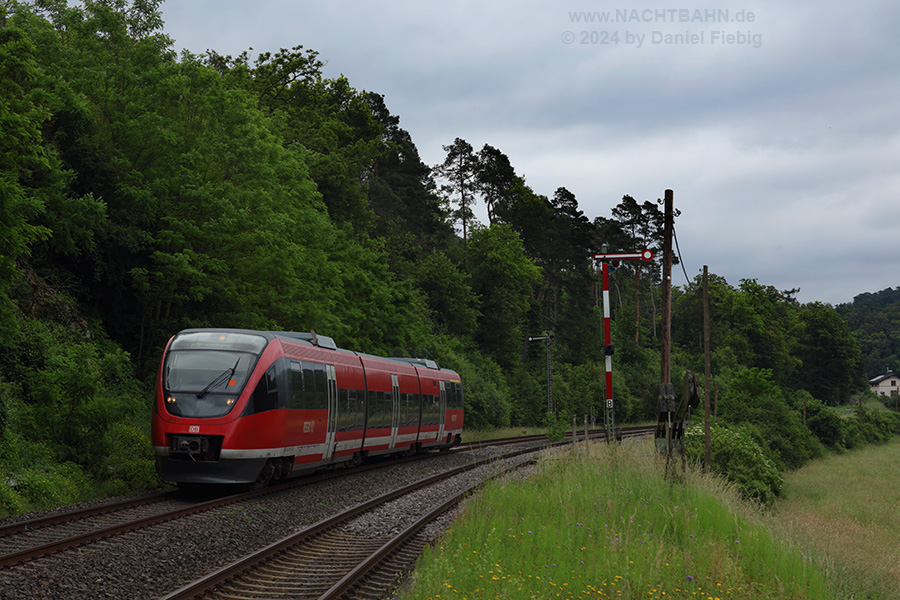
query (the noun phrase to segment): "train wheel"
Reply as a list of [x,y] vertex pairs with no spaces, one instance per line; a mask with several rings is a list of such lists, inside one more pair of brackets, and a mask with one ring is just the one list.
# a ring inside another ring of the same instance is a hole
[[287,479],[292,470],[293,464],[293,457],[284,457],[282,460],[281,479]]
[[256,481],[250,485],[250,489],[255,490],[267,487],[272,481],[276,471],[275,465],[270,458],[266,463]]
[[362,464],[363,458],[360,452],[355,452],[351,460],[347,462],[347,467],[352,468],[356,467]]
[[273,472],[271,480],[276,481],[283,479],[284,475],[283,471],[284,465],[283,461],[277,460],[272,463],[273,465]]

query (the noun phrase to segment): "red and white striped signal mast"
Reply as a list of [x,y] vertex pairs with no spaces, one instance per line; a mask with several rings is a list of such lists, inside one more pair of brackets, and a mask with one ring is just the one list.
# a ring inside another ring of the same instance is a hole
[[612,380],[612,356],[614,349],[611,339],[609,288],[609,274],[610,262],[616,263],[617,261],[635,259],[646,261],[652,260],[654,255],[648,248],[640,252],[620,253],[606,253],[607,245],[603,244],[603,253],[593,254],[593,260],[600,263],[602,284],[602,291],[604,318],[604,348],[606,371],[606,400],[604,410],[604,422],[607,442],[610,443],[614,437],[614,408]]

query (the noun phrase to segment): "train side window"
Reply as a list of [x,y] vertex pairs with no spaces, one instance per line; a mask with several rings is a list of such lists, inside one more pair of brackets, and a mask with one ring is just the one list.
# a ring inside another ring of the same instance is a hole
[[429,417],[429,424],[439,424],[441,417],[441,409],[440,411],[441,403],[441,399],[439,395],[430,396],[430,402],[428,407]]
[[449,407],[456,409],[463,409],[463,400],[461,383],[457,382],[452,382],[450,385],[451,394],[450,395]]
[[419,415],[418,412],[418,405],[416,401],[416,393],[405,393],[402,395],[403,399],[403,415],[402,419],[405,426],[414,426],[418,424]]
[[349,390],[340,388],[337,389],[338,399],[337,406],[338,404],[337,429],[339,431],[347,431],[349,428],[348,416],[350,413],[350,405]]
[[377,427],[379,423],[378,416],[378,409],[379,405],[378,403],[377,392],[373,390],[368,390],[368,397],[367,405],[368,415],[368,428],[373,428]]
[[381,427],[390,427],[391,423],[391,413],[389,409],[390,405],[389,401],[385,399],[389,399],[390,394],[379,390],[378,395],[378,425]]
[[349,392],[349,401],[351,409],[349,413],[350,415],[350,430],[360,430],[364,428],[365,418],[364,410],[365,406],[364,399],[364,391],[352,389]]
[[[305,363],[303,365],[304,389],[304,393],[303,408],[311,409],[318,406],[315,371],[316,363]],[[322,391],[324,394],[324,389]]]
[[390,395],[382,391],[370,391],[369,420],[369,428],[379,428],[390,427],[391,422]]
[[296,409],[304,408],[304,380],[302,366],[300,362],[295,361],[291,361],[290,367],[291,385],[292,388],[289,403],[289,408]]
[[325,365],[317,363],[313,365],[316,389],[316,403],[309,408],[322,409],[327,409],[328,395],[328,387],[326,369]]
[[255,388],[253,395],[253,412],[258,413],[278,408],[278,381],[276,365],[274,365],[268,369]]

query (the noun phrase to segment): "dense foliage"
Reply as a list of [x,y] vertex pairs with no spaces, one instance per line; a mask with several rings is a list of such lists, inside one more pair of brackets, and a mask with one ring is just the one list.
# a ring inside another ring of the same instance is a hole
[[[548,196],[531,189],[501,150],[486,144],[478,151],[459,137],[445,147],[447,160],[431,167],[422,162],[412,139],[378,93],[356,90],[345,77],[327,78],[317,52],[299,46],[256,55],[176,54],[162,27],[158,0],[87,0],[72,7],[64,0],[0,0],[0,356],[0,501],[8,511],[72,498],[65,490],[89,488],[97,494],[155,485],[148,438],[148,418],[156,367],[166,340],[184,326],[206,326],[320,331],[347,347],[377,354],[428,356],[461,372],[464,381],[468,427],[538,424],[546,421],[546,344],[527,342],[528,336],[552,335],[553,392],[562,422],[574,415],[597,414],[604,396],[602,310],[590,255],[606,243],[609,251],[660,250],[663,217],[657,202],[610,198],[609,216],[586,217],[572,192],[561,186]],[[710,290],[713,374],[721,395],[719,420],[752,428],[775,465],[795,467],[827,447],[847,447],[854,437],[827,412],[865,386],[863,348],[880,342],[875,331],[870,344],[829,305],[797,303],[791,291],[779,291],[747,278],[736,287],[713,275]],[[617,421],[654,419],[659,375],[660,267],[656,264],[621,264],[611,278]],[[702,308],[696,288],[673,292],[673,373],[702,370]],[[472,206],[485,204],[490,223],[478,223]],[[816,407],[804,424],[799,397]]]
[[[711,463],[715,471],[737,484],[743,496],[767,505],[772,503],[783,487],[783,480],[779,469],[753,437],[739,428],[728,428],[716,426],[711,428]],[[685,449],[687,454],[692,457],[702,456],[704,452],[704,432],[702,427],[695,425],[685,431]]]
[[841,304],[836,307],[837,313],[846,320],[866,359],[866,370],[869,380],[889,371],[900,372],[900,287],[885,289],[875,293],[865,293],[855,296],[852,303]]

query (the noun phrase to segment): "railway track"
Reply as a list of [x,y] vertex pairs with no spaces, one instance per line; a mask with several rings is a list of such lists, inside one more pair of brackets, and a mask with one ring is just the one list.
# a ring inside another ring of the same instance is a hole
[[[478,461],[419,481],[341,512],[246,557],[167,596],[163,600],[258,598],[277,599],[338,599],[352,593],[353,598],[381,598],[403,570],[410,568],[428,542],[427,538],[418,535],[424,527],[455,506],[486,480],[480,477],[448,497],[438,488],[429,499],[433,505],[419,495],[405,500],[406,507],[417,506],[425,512],[416,515],[414,509],[401,508],[401,513],[415,516],[415,520],[397,532],[372,535],[370,526],[354,529],[353,522],[360,519],[377,522],[382,519],[377,513],[390,503],[443,484],[450,479],[497,462],[497,457]],[[509,452],[503,459],[534,453],[536,448]],[[493,474],[497,476],[532,460],[517,463]]]
[[[0,526],[0,568],[25,562],[107,538],[213,509],[329,479],[379,468],[384,465],[375,463],[344,471],[327,472],[293,480],[281,485],[254,491],[227,495],[207,500],[199,500],[179,491],[167,491],[95,507],[55,514]],[[408,461],[425,459],[428,455],[419,455],[399,460]]]
[[141,497],[73,511],[63,512],[6,524],[0,527],[0,567],[27,561],[74,545],[116,534],[117,528],[145,520],[174,510],[185,505],[174,492],[160,492]]
[[[543,434],[528,435],[462,443],[456,450],[467,450],[487,446],[498,446],[534,442],[547,441],[547,436]],[[656,426],[626,426],[618,429],[623,439],[653,434]],[[585,436],[583,430],[576,432],[576,438],[574,441],[571,432],[566,432],[562,443],[570,443],[584,440]],[[588,438],[594,440],[606,438],[605,429],[590,429],[587,433]]]
[[[402,574],[410,570],[431,538],[421,534],[427,526],[452,509],[488,480],[535,461],[531,459],[510,464],[463,486],[461,490],[448,494],[439,492],[424,505],[419,497],[407,498],[431,487],[440,486],[447,480],[483,467],[501,459],[491,458],[424,479],[337,514],[229,565],[166,596],[161,600],[223,600],[265,598],[269,600],[286,599],[337,600],[341,598],[384,598]],[[406,508],[398,509],[401,514],[416,514],[415,520],[401,527],[393,526],[391,534],[379,532],[373,535],[370,528],[363,528],[362,533],[351,526],[353,522],[361,518],[377,522],[385,518],[376,514],[391,502],[405,502]],[[643,436],[653,431],[652,427],[635,427],[623,432],[623,438]],[[533,448],[508,452],[503,459],[533,454],[541,449]],[[522,437],[492,441],[494,446],[522,443]],[[572,443],[570,438],[554,445]],[[602,432],[594,432],[594,436],[606,437]],[[530,441],[547,438],[535,435]]]
[[[262,521],[270,510],[272,500],[262,498],[271,494],[277,504],[289,504],[304,514],[326,516],[340,510],[339,502],[331,509],[333,491],[317,502],[308,500],[310,492],[295,488],[322,483],[317,489],[332,490],[335,484],[328,480],[349,476],[344,488],[354,489],[354,476],[388,480],[385,474],[398,467],[420,475],[424,468],[414,465],[403,466],[405,461],[389,461],[383,464],[365,465],[358,470],[349,469],[293,480],[287,485],[205,501],[170,493],[156,494],[128,502],[22,521],[0,527],[0,597],[7,598],[7,592],[16,589],[8,598],[87,598],[93,587],[107,585],[110,579],[127,590],[134,590],[134,585],[144,586],[140,592],[128,591],[123,597],[155,597],[185,583],[184,573],[207,573],[240,556],[232,552],[244,547],[243,543],[228,545],[227,536],[248,538],[261,533],[242,532],[242,522]],[[470,454],[489,454],[495,460],[500,453],[492,447],[528,442],[532,451],[549,446],[545,435],[529,439],[518,438],[471,443],[449,453],[421,455],[410,460],[444,457],[445,461],[425,460],[425,464],[461,463],[476,465],[475,458],[465,458]],[[199,514],[218,515],[213,522],[231,521],[234,528],[228,536],[205,529],[192,533],[186,516]],[[80,570],[96,572],[78,585],[78,594],[59,593],[57,580],[75,581],[81,579]],[[405,553],[413,558],[400,562],[412,564],[425,541],[416,541],[418,534],[411,534],[406,551],[393,551],[394,558]],[[369,536],[338,527],[338,545],[347,545],[346,540]],[[209,537],[218,545],[226,544],[216,553],[203,550],[179,551],[181,547],[193,544],[199,548],[210,545]],[[269,519],[275,526],[297,531],[286,519]],[[271,525],[267,531],[269,540],[256,544],[258,548],[278,538]],[[126,566],[132,560],[148,572],[136,574]],[[389,578],[396,580],[398,568],[388,568]],[[86,566],[87,558],[97,556],[93,567]],[[378,538],[378,549],[388,543],[386,538]],[[132,577],[147,580],[134,583],[124,581]],[[156,559],[171,566],[153,566]],[[40,591],[30,593],[25,590],[33,586]],[[144,556],[148,551],[152,554],[149,562]],[[35,581],[35,574],[47,580]],[[356,488],[372,485],[359,483]],[[399,532],[389,531],[389,538]],[[174,584],[164,582],[174,577]],[[439,469],[425,466],[426,471]]]
[[[385,463],[377,462],[344,471],[329,472],[300,478],[279,486],[200,501],[175,491],[163,492],[80,510],[65,512],[12,523],[0,526],[0,568],[25,562],[107,538],[201,512],[218,508],[311,483],[383,467]],[[428,459],[429,455],[423,454],[404,458],[393,463]],[[515,443],[504,439],[501,443]]]
[[[279,487],[246,494],[236,494],[204,502],[189,500],[187,496],[173,492],[163,492],[86,509],[55,514],[0,526],[0,568],[34,559],[102,539],[189,515],[223,506],[273,492]],[[458,450],[467,451],[478,448],[545,441],[546,436],[535,435],[463,444]],[[311,481],[317,481],[341,475],[325,474],[290,482],[288,486],[303,485]],[[352,473],[380,467],[377,463],[356,468]],[[427,458],[426,454],[404,459],[413,460]],[[602,431],[592,431],[591,436],[602,435]]]

